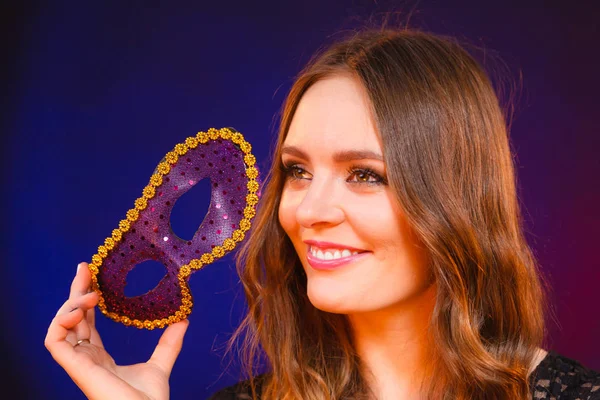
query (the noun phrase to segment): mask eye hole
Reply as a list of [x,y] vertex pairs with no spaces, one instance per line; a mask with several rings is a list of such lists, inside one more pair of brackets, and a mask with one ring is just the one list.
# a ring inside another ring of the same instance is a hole
[[126,276],[126,284],[124,290],[125,297],[135,297],[146,294],[148,292],[158,286],[159,282],[166,276],[167,270],[159,261],[149,260],[141,263],[134,267]]
[[195,234],[198,230],[204,218],[208,213],[211,197],[211,181],[206,178],[195,183],[184,195],[177,199],[171,211],[170,220],[171,227],[175,234],[180,238],[187,241],[192,240]]

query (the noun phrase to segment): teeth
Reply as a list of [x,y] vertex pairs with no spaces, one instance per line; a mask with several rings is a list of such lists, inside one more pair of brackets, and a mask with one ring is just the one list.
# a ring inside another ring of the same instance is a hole
[[323,251],[320,249],[315,249],[311,246],[309,250],[312,255],[316,258],[323,260],[331,260],[343,258],[352,256],[358,254],[358,251],[352,251],[345,249],[341,251],[338,249],[330,249]]

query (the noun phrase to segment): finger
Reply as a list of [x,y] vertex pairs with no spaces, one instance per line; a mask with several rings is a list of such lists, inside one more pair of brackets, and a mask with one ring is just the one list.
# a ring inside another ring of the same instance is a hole
[[72,282],[70,291],[69,300],[63,304],[63,305],[58,311],[56,315],[63,314],[71,311],[73,308],[78,307],[78,298],[84,296],[89,292],[88,288],[90,287],[91,281],[91,275],[87,267],[87,263],[79,263],[76,275]]
[[99,297],[95,292],[91,292],[91,275],[87,263],[83,262],[78,264],[77,273],[71,285],[70,298],[70,302],[60,309],[58,313],[64,313],[68,312],[75,307],[81,307],[84,311],[85,319],[85,323],[78,324],[73,330],[77,339],[90,339],[91,343],[102,348],[104,347],[100,336],[95,328],[95,312],[94,308],[98,303]]
[[87,321],[91,328],[95,328],[95,304],[94,307],[90,308],[86,313],[86,317]]
[[104,348],[103,343],[99,334],[95,326],[95,308],[91,308],[86,311],[86,316],[87,322],[89,326],[90,332],[90,337],[91,343],[99,347]]
[[89,289],[91,285],[91,274],[88,268],[88,264],[84,262],[78,264],[76,275],[72,282],[70,292],[70,298],[78,297],[88,293]]
[[73,355],[74,351],[73,347],[76,342],[74,338],[68,338],[71,329],[83,320],[83,311],[77,308],[68,313],[59,315],[58,315],[53,319],[48,329],[44,344],[56,361],[64,367],[64,365],[69,358]]
[[57,314],[57,317],[70,314],[75,309],[81,311],[82,317],[75,326],[70,326],[64,339],[73,345],[80,339],[89,339],[91,343],[99,347],[103,347],[103,345],[99,335],[96,330],[91,328],[88,323],[85,314],[91,310],[93,311],[93,307],[98,303],[98,295],[94,291],[76,299],[71,299],[66,301]]
[[[79,308],[81,308],[83,312],[83,317],[82,321],[73,328],[73,330],[78,340],[81,339],[92,339],[92,329],[89,324],[87,318],[87,313],[93,312],[93,308],[98,302],[99,296],[94,292],[90,292],[85,295],[78,298],[76,302]],[[98,344],[97,342],[92,344]]]
[[173,366],[181,350],[185,333],[189,325],[189,321],[187,319],[171,325],[170,325],[161,336],[160,340],[148,362],[157,366],[163,370],[168,376],[170,376]]
[[75,326],[84,319],[82,309],[77,309],[69,313],[56,316],[50,326],[45,341],[46,347],[57,362],[69,375],[88,398],[119,398],[136,399],[140,398],[139,392],[105,368],[96,364],[89,358],[76,357],[79,351],[88,352],[87,346],[83,347],[75,347],[66,340],[67,334]]
[[[78,266],[76,277],[72,283],[71,292],[71,296],[83,295],[91,292],[91,275],[88,264],[85,262],[81,262]],[[100,337],[95,329],[95,312],[94,308],[97,304],[97,302],[85,312],[85,318],[90,330],[89,336],[96,336],[97,345],[103,347]]]
[[95,292],[91,292],[81,296],[74,298],[70,298],[61,306],[56,314],[56,316],[68,313],[75,308],[82,308],[84,312],[93,307],[95,307],[98,302],[99,298],[98,294]]

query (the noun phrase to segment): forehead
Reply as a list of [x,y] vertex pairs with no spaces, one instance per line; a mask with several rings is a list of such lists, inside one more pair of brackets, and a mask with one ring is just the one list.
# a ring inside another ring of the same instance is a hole
[[329,77],[313,84],[306,92],[301,99],[294,115],[284,145],[306,147],[325,146],[329,149],[368,150],[381,152],[380,141],[373,122],[370,102],[365,90],[357,80],[348,76],[341,75]]

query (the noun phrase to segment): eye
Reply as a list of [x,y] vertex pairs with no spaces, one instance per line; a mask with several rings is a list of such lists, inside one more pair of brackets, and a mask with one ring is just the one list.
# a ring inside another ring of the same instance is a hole
[[310,174],[303,168],[299,165],[297,164],[293,164],[289,166],[284,165],[283,168],[284,172],[288,178],[295,180],[310,179]]
[[349,170],[350,176],[346,181],[353,183],[359,183],[373,185],[378,185],[387,184],[387,181],[377,173],[368,168],[354,168],[354,167]]

